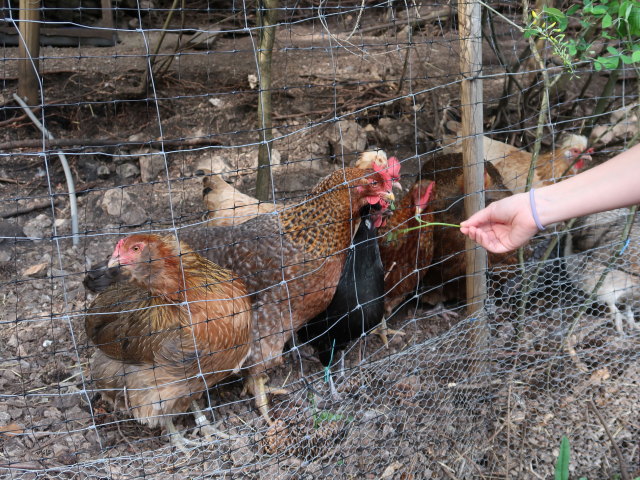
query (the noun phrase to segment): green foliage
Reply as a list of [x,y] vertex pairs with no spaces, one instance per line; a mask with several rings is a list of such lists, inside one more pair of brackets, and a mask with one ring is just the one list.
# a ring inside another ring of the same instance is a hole
[[[532,19],[524,32],[526,38],[533,36],[547,40],[569,71],[573,73],[573,60],[588,60],[593,62],[596,70],[614,70],[624,64],[640,67],[640,2],[636,0],[585,0],[583,4],[574,4],[566,12],[550,7],[545,7],[540,15],[532,11]],[[566,38],[566,32],[571,18],[576,18],[581,27],[575,38]],[[593,45],[597,41],[609,43],[604,51],[596,52]]]
[[569,472],[570,452],[570,448],[569,441],[566,436],[562,436],[559,453],[556,463],[555,469],[555,473],[554,480],[569,480]]
[[[562,436],[558,457],[556,461],[554,480],[569,480],[570,476],[569,474],[570,454],[570,446],[569,441],[566,436]],[[620,475],[614,474],[611,480],[620,480]],[[587,477],[581,477],[577,480],[588,480]],[[640,480],[640,476],[633,479],[636,480]]]

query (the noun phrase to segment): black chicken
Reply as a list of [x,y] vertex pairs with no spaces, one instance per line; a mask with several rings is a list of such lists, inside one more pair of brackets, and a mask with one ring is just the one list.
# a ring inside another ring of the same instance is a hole
[[[367,333],[382,321],[384,310],[384,271],[378,245],[377,232],[382,220],[381,213],[373,206],[366,205],[361,211],[361,222],[352,241],[352,245],[347,254],[344,267],[332,301],[326,310],[304,325],[298,332],[298,337],[301,342],[310,343],[317,351],[319,359],[327,369],[349,343]],[[332,380],[328,377],[332,395],[338,397]]]

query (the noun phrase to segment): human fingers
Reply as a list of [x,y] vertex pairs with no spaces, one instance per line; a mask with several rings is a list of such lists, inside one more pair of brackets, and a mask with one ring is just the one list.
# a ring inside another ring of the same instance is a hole
[[474,227],[478,228],[491,222],[492,212],[493,208],[493,204],[488,207],[481,210],[475,213],[465,221],[461,222],[461,229],[465,229],[469,227]]

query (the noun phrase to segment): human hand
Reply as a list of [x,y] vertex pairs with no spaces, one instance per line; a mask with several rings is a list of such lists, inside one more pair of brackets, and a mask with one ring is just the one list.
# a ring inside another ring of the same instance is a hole
[[531,210],[528,194],[518,194],[493,203],[486,208],[477,212],[461,224],[461,232],[488,250],[495,253],[503,253],[514,250],[523,245],[538,232]]

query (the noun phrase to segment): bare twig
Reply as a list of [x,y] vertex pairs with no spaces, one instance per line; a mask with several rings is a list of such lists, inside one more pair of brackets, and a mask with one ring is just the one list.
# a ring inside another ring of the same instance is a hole
[[26,182],[23,182],[13,179],[5,177],[0,177],[0,182],[16,184],[23,184]]
[[[33,204],[27,207],[22,207],[15,209],[0,211],[0,218],[8,218],[17,216],[29,213],[38,210],[46,208],[51,207],[51,200],[48,198],[42,200],[34,202]],[[62,198],[57,198],[53,200],[53,206],[59,206],[62,202]]]
[[[440,8],[418,18],[411,19],[407,19],[409,26],[413,28],[420,25],[439,18],[442,17],[449,17],[454,13],[449,5],[444,7]],[[364,28],[358,31],[362,35],[369,33],[381,31],[396,26],[404,26],[404,23],[398,21],[376,25]]]
[[80,148],[88,148],[106,146],[119,146],[123,147],[132,146],[145,146],[155,148],[163,146],[170,146],[185,147],[209,145],[222,145],[219,141],[208,138],[174,139],[166,139],[139,141],[131,141],[103,138],[91,138],[85,139],[82,138],[78,139],[35,139],[21,140],[6,142],[0,144],[0,150],[14,150],[20,148],[41,148],[48,149],[57,147],[76,146]]
[[[535,141],[525,187],[525,192],[529,191],[531,188],[539,154],[541,146],[545,123],[545,119],[548,114],[549,104],[549,91],[559,80],[562,76],[557,76],[552,82],[549,78],[549,75],[544,62],[536,45],[533,37],[529,37],[529,42],[530,48],[536,60],[540,67],[543,80],[543,86],[542,97],[538,119]],[[524,284],[523,289],[523,294],[518,307],[517,322],[518,336],[520,333],[524,319],[525,307],[527,302],[529,289],[532,283],[527,279]],[[522,247],[518,249],[518,257],[520,266],[523,276],[528,279],[525,274],[524,250]],[[524,15],[527,16],[529,10],[528,2],[523,0]]]
[[257,53],[259,81],[258,122],[261,140],[258,151],[258,168],[256,180],[256,198],[265,202],[269,199],[272,185],[271,168],[271,151],[273,147],[272,112],[272,56],[276,33],[278,9],[279,4],[278,0],[258,0],[258,18],[261,29],[259,37],[259,45]]
[[620,473],[622,480],[631,480],[628,470],[627,465],[625,461],[621,451],[618,446],[613,437],[603,418],[599,412],[592,398],[588,402],[590,408],[591,408],[605,432],[615,451],[619,461]]

